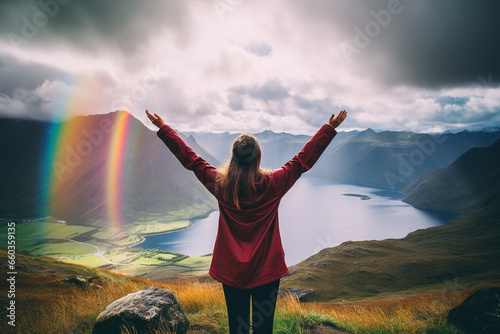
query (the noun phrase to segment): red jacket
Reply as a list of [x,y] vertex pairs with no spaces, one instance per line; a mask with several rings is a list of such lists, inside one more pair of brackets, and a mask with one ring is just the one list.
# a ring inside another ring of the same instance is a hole
[[324,124],[312,138],[308,141],[300,152],[282,167],[273,171],[270,176],[264,177],[256,184],[257,196],[252,200],[239,199],[241,209],[239,211],[234,204],[226,202],[216,193],[215,188],[217,169],[200,157],[189,147],[185,143],[169,125],[162,125],[157,134],[182,164],[186,168],[193,171],[202,184],[217,198],[220,212],[218,228],[209,275],[218,281],[232,287],[247,289],[266,284],[290,274],[285,263],[284,254],[279,230],[278,207],[281,199],[303,173],[310,169],[315,163],[337,133],[330,125]]

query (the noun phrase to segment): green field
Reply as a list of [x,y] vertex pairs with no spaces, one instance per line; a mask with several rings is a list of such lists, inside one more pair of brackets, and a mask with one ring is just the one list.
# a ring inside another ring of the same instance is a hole
[[180,265],[189,267],[194,268],[206,268],[210,267],[212,256],[202,256],[200,257],[189,257],[183,260],[176,262],[176,265]]
[[91,267],[96,267],[107,264],[108,263],[104,261],[101,256],[96,255],[92,255],[90,256],[83,256],[73,257],[61,259],[65,262],[83,265]]
[[[15,228],[15,233],[16,239],[31,238],[72,238],[95,229],[94,227],[75,225],[70,225],[61,223],[45,222],[22,222],[20,223],[16,223]],[[7,225],[5,224],[0,229],[0,237],[3,241],[7,234]]]
[[156,268],[155,266],[143,265],[116,265],[112,266],[106,267],[106,269],[114,271],[120,273],[132,276],[138,277],[142,277]]
[[171,231],[184,229],[192,226],[192,223],[188,220],[176,220],[178,221],[173,221],[165,223],[166,222],[160,222],[156,221],[144,223],[140,223],[132,226],[127,229],[126,232],[128,235],[137,234],[145,235],[166,233]]
[[[28,221],[16,222],[16,246],[18,251],[26,254],[50,256],[69,263],[81,264],[91,267],[102,267],[135,276],[164,277],[170,274],[178,274],[198,272],[205,273],[210,265],[211,256],[190,258],[186,255],[152,249],[130,248],[143,241],[145,235],[160,234],[188,228],[193,225],[188,219],[205,215],[213,208],[203,205],[192,205],[181,210],[173,211],[168,214],[150,214],[128,224],[121,229],[111,228],[105,229],[93,227],[55,222],[54,218],[49,218],[44,221]],[[6,240],[7,234],[7,226],[6,221],[0,228],[0,240]],[[107,263],[101,256],[95,254],[97,250],[94,245],[102,252],[105,259],[114,264]]]
[[29,253],[33,255],[44,255],[54,257],[63,257],[81,255],[87,255],[95,253],[96,249],[93,247],[62,239],[51,239],[47,240],[41,239],[30,239],[26,240],[19,240],[16,244],[18,251]]

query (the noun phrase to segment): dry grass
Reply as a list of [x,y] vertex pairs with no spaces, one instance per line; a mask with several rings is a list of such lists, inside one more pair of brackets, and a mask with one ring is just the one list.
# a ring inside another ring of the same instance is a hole
[[[16,305],[19,317],[16,322],[16,333],[91,333],[97,316],[110,303],[128,294],[153,286],[161,287],[173,291],[190,322],[190,330],[214,333],[228,333],[225,300],[221,284],[212,282],[202,283],[196,280],[182,278],[165,282],[152,281],[128,276],[105,270],[78,266],[71,266],[71,274],[90,276],[94,277],[93,282],[82,287],[60,282],[69,273],[53,266],[54,270],[62,270],[56,274],[45,275],[26,273],[19,277],[16,296]],[[421,294],[400,298],[390,298],[355,302],[327,303],[312,302],[303,304],[289,295],[279,297],[275,317],[275,333],[307,333],[306,328],[322,323],[330,323],[357,333],[461,333],[446,324],[446,316],[450,309],[458,305],[475,290],[494,285],[480,285],[460,291],[456,290],[438,291],[434,293]],[[158,330],[156,334],[168,333],[167,327]],[[130,334],[134,331],[130,329],[123,332]],[[64,264],[65,271],[69,266]]]
[[20,292],[16,300],[22,313],[22,318],[17,323],[17,329],[19,333],[85,333],[90,332],[98,315],[107,305],[129,293],[143,289],[146,285],[139,280],[122,280],[117,274],[117,280],[95,279],[93,285],[81,287],[61,283],[59,277],[27,277],[22,280],[23,285],[18,288]]
[[477,289],[493,285],[482,285],[460,291],[452,291],[429,293],[409,297],[350,303],[338,303],[334,304],[322,303],[308,303],[303,306],[304,312],[315,311],[328,317],[339,326],[357,333],[462,333],[459,330],[447,324],[446,318],[449,311],[460,304],[464,299]]
[[154,285],[175,291],[179,301],[180,302],[184,312],[191,313],[195,313],[209,309],[216,309],[225,308],[225,301],[221,283],[201,283],[195,280],[188,279],[186,280],[178,281],[174,283],[155,283]]
[[[217,331],[225,326],[220,324],[227,318],[224,296],[220,284],[212,283],[201,283],[191,280],[181,280],[171,283],[164,283],[137,278],[101,269],[95,269],[77,265],[73,267],[85,268],[86,272],[79,275],[94,277],[91,284],[86,284],[82,287],[60,282],[67,275],[26,275],[18,282],[16,300],[19,318],[16,322],[16,332],[21,333],[90,333],[97,317],[110,303],[126,295],[146,288],[150,286],[156,286],[171,290],[179,301],[182,309],[188,316],[192,323],[202,327],[212,328]],[[167,333],[167,326],[158,333]]]

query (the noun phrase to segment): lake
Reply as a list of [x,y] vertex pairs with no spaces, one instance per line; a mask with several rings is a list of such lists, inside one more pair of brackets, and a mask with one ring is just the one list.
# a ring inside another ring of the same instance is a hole
[[[303,175],[283,198],[279,207],[280,230],[287,265],[294,265],[325,248],[338,245],[345,241],[376,240],[391,238],[403,238],[409,233],[416,230],[445,224],[455,215],[442,212],[433,212],[416,209],[400,200],[403,195],[388,189],[373,188],[339,183],[327,179]],[[148,236],[144,242],[135,246],[149,249],[154,248],[194,256],[212,253],[217,232],[219,211],[213,211],[205,218],[193,220],[193,226],[185,230],[165,234]]]

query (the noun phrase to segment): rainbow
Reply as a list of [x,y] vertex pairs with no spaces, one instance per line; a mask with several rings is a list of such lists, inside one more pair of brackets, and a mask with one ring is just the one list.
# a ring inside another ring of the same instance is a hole
[[125,112],[119,112],[115,123],[115,127],[109,148],[107,170],[106,192],[108,200],[107,203],[109,218],[115,230],[120,231],[123,221],[123,216],[124,210],[122,197],[124,193],[125,166],[128,140],[131,136],[127,136],[131,128],[131,116]]
[[[131,168],[132,156],[135,152],[134,137],[139,122],[135,121],[130,114],[124,111],[119,111],[104,115],[82,116],[77,116],[67,121],[62,121],[69,115],[79,115],[86,114],[95,107],[96,101],[89,102],[68,95],[57,108],[53,121],[48,124],[45,140],[40,172],[40,187],[38,202],[38,217],[48,217],[65,220],[65,213],[78,208],[78,198],[73,194],[84,188],[89,190],[90,194],[86,194],[95,205],[95,213],[99,215],[99,219],[104,220],[100,225],[113,230],[114,234],[122,232],[126,218],[126,211],[127,205],[125,197],[130,181],[127,175]],[[107,128],[99,128],[98,120],[106,120]],[[82,175],[87,183],[84,187],[77,182],[82,182]],[[93,163],[97,160],[106,162],[102,164]],[[87,159],[92,155],[95,159]]]

